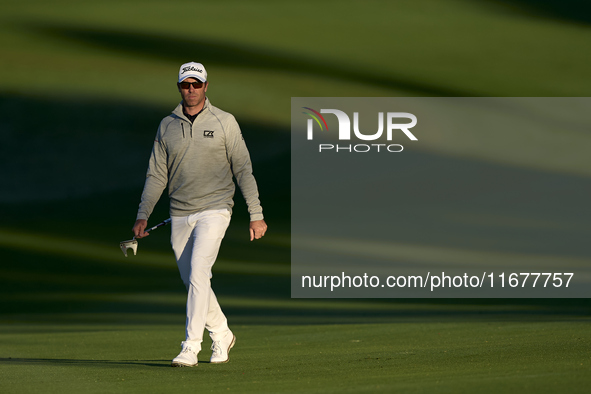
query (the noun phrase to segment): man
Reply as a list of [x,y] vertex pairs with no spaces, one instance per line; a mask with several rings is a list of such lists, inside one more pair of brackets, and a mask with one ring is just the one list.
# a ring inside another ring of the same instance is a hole
[[208,87],[207,72],[202,64],[192,62],[181,65],[177,86],[183,100],[171,114],[161,121],[153,147],[137,217],[133,230],[136,238],[146,237],[147,220],[167,183],[170,201],[171,227],[171,242],[181,277],[188,291],[187,304],[186,339],[181,343],[182,351],[172,362],[173,367],[196,366],[203,336],[206,327],[213,342],[211,363],[227,362],[236,338],[229,327],[210,284],[211,273],[222,239],[229,224],[235,187],[231,177],[234,176],[247,203],[250,216],[250,240],[259,239],[265,234],[267,227],[263,217],[249,154],[238,125],[233,116],[211,105],[206,95]]

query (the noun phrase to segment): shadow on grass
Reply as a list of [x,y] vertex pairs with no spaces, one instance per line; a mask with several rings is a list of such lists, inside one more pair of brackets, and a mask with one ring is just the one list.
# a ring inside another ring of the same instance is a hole
[[[17,277],[15,267],[10,271],[4,267],[0,281],[4,302],[0,305],[0,319],[6,321],[37,322],[61,324],[92,324],[103,326],[111,324],[136,325],[150,324],[183,325],[185,309],[185,293],[175,267],[145,267],[102,263],[90,260],[81,261],[63,257],[45,256],[43,260],[28,253],[6,251],[5,256],[17,266],[26,265]],[[223,308],[232,323],[245,325],[360,324],[365,323],[430,322],[455,320],[470,321],[527,321],[576,320],[590,316],[591,301],[587,299],[365,299],[290,299],[290,276],[247,275],[215,272],[212,284]],[[8,324],[4,331],[11,329]]]
[[[103,48],[127,54],[131,54],[147,58],[169,60],[181,64],[186,62],[187,47],[194,53],[199,53],[200,58],[207,59],[207,65],[212,65],[272,71],[288,72],[294,75],[311,75],[331,80],[350,82],[352,64],[328,63],[321,59],[307,59],[298,54],[271,50],[261,47],[245,45],[228,41],[199,39],[174,36],[156,35],[127,31],[61,25],[37,24],[25,26],[30,31],[35,31],[44,36]],[[435,86],[417,81],[412,81],[407,77],[398,77],[365,70],[354,75],[357,82],[389,89],[412,91],[418,95],[435,96],[454,96],[465,97],[473,95],[468,92]]]
[[587,2],[579,0],[487,0],[493,3],[505,5],[511,12],[515,13],[565,22],[570,23],[577,23],[585,25],[591,24],[591,5]]
[[[0,168],[3,174],[3,188],[0,194],[0,203],[11,204],[0,221],[31,229],[48,230],[76,215],[87,216],[95,230],[101,226],[112,228],[114,223],[101,220],[102,214],[108,212],[107,217],[126,218],[126,233],[133,224],[145,178],[148,161],[159,122],[174,109],[176,102],[165,108],[120,101],[100,101],[82,98],[38,98],[0,93],[0,113],[3,141],[0,145]],[[265,209],[285,221],[289,218],[290,132],[271,125],[239,119],[242,131],[248,144]],[[31,227],[32,211],[50,213]],[[168,214],[165,200],[161,210],[156,212],[166,218]],[[33,122],[39,126],[32,129],[23,119]],[[36,108],[34,115],[30,115],[30,108]],[[71,230],[80,234],[80,228]],[[105,238],[96,231],[95,236]],[[54,207],[44,202],[56,203]]]
[[[9,144],[2,144],[2,171],[14,175],[14,186],[30,187],[29,193],[50,194],[39,180],[46,180],[60,191],[63,185],[72,185],[63,198],[16,199],[0,204],[2,227],[44,234],[58,235],[76,242],[89,240],[111,244],[116,251],[120,240],[128,239],[135,216],[153,136],[156,124],[170,109],[140,107],[119,102],[99,103],[81,100],[45,100],[7,95],[0,97],[3,132]],[[393,179],[397,189],[395,203],[408,208],[395,212],[397,225],[387,230],[402,242],[422,242],[466,248],[494,243],[518,249],[531,248],[540,253],[588,254],[581,230],[587,225],[576,206],[585,206],[589,183],[586,179],[512,168],[472,160],[417,153],[397,170],[409,176]],[[3,246],[0,267],[1,320],[64,322],[94,321],[106,323],[105,314],[116,315],[113,319],[142,324],[163,322],[154,315],[180,317],[184,312],[184,291],[170,250],[168,230],[160,230],[142,242],[141,253],[164,252],[170,255],[170,265],[154,266],[134,264],[133,260],[102,261],[100,257],[80,259],[66,254],[48,254]],[[472,300],[468,299],[360,300],[291,300],[289,276],[216,272],[214,267],[213,286],[229,316],[241,324],[297,324],[352,323],[453,317],[503,319],[545,319],[589,316],[589,300]],[[246,138],[254,142],[249,146],[255,162],[255,171],[270,229],[288,236],[290,228],[290,170],[289,132],[260,124],[246,123],[243,127]],[[265,240],[253,243],[246,241],[248,218],[243,200],[238,196],[233,219],[219,258],[245,263],[290,264],[290,247]],[[529,232],[508,226],[478,226],[456,220],[452,213],[467,210],[467,204],[485,204],[489,216],[544,215],[566,191],[571,193],[570,205],[550,212],[565,222],[563,228],[537,228]],[[536,200],[523,199],[522,209],[513,213],[514,204],[497,200],[491,191],[524,183],[528,184]],[[181,302],[137,301],[124,297],[132,294],[174,294]],[[31,136],[20,119],[30,118],[26,108],[40,108],[31,121],[44,125]],[[102,183],[122,173],[134,180],[132,186],[115,185],[110,189]],[[98,120],[86,128],[63,120],[67,113],[82,123],[88,115]],[[167,200],[163,196],[153,215],[154,219],[168,217]],[[87,167],[84,160],[95,156],[104,158],[95,169]],[[456,183],[459,178],[475,180],[468,183],[476,198],[462,192],[466,184]],[[80,170],[80,178],[66,172],[70,166]],[[439,177],[436,168],[456,177]],[[70,191],[82,185],[82,195]],[[49,151],[43,161],[37,154]],[[422,180],[419,189],[413,178]],[[138,143],[130,146],[125,138]],[[244,299],[242,304],[231,300]]]
[[38,358],[0,358],[0,364],[46,364],[69,365],[141,365],[151,367],[166,367],[170,368],[170,360],[98,360],[76,359],[60,359]]

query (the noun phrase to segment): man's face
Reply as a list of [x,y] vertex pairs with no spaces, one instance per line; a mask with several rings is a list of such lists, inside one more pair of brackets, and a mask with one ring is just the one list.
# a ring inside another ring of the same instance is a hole
[[[202,105],[205,99],[205,94],[207,91],[207,82],[203,83],[194,78],[187,78],[182,83],[178,85],[178,89],[181,95],[183,102],[186,107],[198,107]],[[188,89],[184,89],[180,86],[185,82],[190,83]],[[197,88],[193,87],[193,82],[198,82],[201,86]]]

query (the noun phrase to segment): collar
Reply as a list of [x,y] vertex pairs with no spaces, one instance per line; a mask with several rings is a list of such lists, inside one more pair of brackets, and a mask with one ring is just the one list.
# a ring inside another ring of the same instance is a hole
[[[182,100],[172,112],[175,115],[188,121],[190,121],[185,115],[183,111],[183,105]],[[203,108],[202,109],[197,115],[199,115],[200,114],[210,106],[210,102],[207,96],[206,96]]]

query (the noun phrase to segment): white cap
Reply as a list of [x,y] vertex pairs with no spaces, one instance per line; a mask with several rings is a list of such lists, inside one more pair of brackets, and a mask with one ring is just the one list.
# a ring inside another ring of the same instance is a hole
[[202,82],[207,82],[207,73],[204,66],[200,63],[190,62],[183,64],[180,68],[179,73],[179,77],[178,81],[179,83],[188,78],[193,78],[197,79]]

